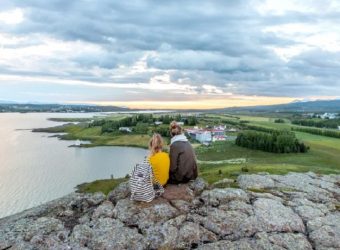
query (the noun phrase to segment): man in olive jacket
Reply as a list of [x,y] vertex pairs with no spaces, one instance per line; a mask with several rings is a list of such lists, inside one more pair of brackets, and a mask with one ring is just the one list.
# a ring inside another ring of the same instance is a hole
[[169,179],[168,183],[172,183],[174,184],[181,183],[185,183],[191,180],[196,179],[198,174],[197,169],[196,157],[193,149],[190,143],[184,134],[182,134],[182,128],[175,122],[170,123],[170,133],[172,137],[171,139],[170,152],[170,170]]

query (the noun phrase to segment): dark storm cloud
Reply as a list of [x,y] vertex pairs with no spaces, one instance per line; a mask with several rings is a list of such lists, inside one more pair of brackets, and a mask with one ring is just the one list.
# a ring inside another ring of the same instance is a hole
[[[67,59],[72,67],[63,69],[63,73],[36,69],[34,71],[14,69],[10,66],[0,65],[0,73],[30,75],[52,76],[96,82],[136,83],[149,82],[151,77],[166,72],[174,83],[184,82],[198,87],[204,84],[214,85],[227,92],[231,90],[234,94],[281,96],[290,96],[327,94],[328,90],[336,95],[340,95],[339,67],[340,63],[340,52],[331,52],[315,48],[285,60],[276,54],[272,48],[290,48],[304,43],[291,37],[283,36],[275,32],[262,32],[265,28],[276,25],[296,23],[314,25],[325,22],[334,27],[339,20],[339,9],[321,8],[330,5],[331,1],[324,1],[318,13],[307,11],[288,11],[279,15],[270,12],[264,15],[255,8],[264,2],[258,0],[244,1],[155,1],[109,1],[29,0],[23,1],[4,1],[4,10],[15,8],[23,8],[25,20],[20,24],[13,26],[0,24],[0,31],[18,36],[28,36],[38,34],[67,42],[75,42],[79,41],[97,46],[100,50],[91,50],[69,55]],[[143,58],[146,65],[154,70],[150,72],[131,71],[131,67]],[[54,67],[63,67],[64,60],[52,59],[47,63]],[[31,44],[27,44],[5,45],[11,48],[35,45],[36,41]],[[95,68],[101,70],[98,74],[90,70]],[[315,3],[316,9],[320,5]],[[120,67],[126,67],[126,71]]]

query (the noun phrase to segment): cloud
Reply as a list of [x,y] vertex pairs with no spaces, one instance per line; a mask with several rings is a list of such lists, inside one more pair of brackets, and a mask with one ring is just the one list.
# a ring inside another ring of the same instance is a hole
[[[57,0],[46,1],[38,0],[15,1],[3,0],[0,16],[0,76],[17,76],[13,88],[16,92],[18,84],[25,84],[25,79],[30,79],[30,89],[27,93],[39,92],[44,84],[50,88],[56,86],[52,93],[63,92],[71,87],[64,82],[72,82],[79,94],[71,96],[61,95],[66,101],[73,101],[82,95],[89,99],[108,100],[110,94],[103,94],[100,88],[113,88],[117,92],[109,91],[113,99],[123,94],[130,100],[155,99],[164,94],[168,100],[184,99],[193,96],[200,98],[219,95],[222,99],[240,95],[278,97],[304,97],[320,95],[328,95],[340,96],[339,66],[340,62],[340,32],[338,28],[340,5],[337,0],[313,1],[292,0],[279,2],[274,0],[224,1],[219,0],[207,1],[114,1],[104,0],[99,2],[88,0],[77,1]],[[5,99],[11,98],[10,83],[6,82],[6,92],[0,93],[0,98]],[[5,86],[5,80],[0,79],[0,85]],[[57,98],[58,94],[53,94],[51,98]],[[28,98],[23,94],[19,98]],[[44,88],[44,94],[49,91]]]

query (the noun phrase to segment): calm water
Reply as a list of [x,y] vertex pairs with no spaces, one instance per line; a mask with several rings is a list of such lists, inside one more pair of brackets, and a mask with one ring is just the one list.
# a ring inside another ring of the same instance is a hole
[[147,152],[145,149],[121,147],[76,148],[67,146],[74,144],[74,141],[62,141],[55,138],[49,138],[50,134],[40,133],[33,133],[29,130],[16,130],[19,129],[29,129],[59,125],[60,123],[45,120],[50,117],[91,117],[91,114],[61,114],[39,113],[24,114],[14,113],[0,113],[0,218],[13,214],[65,195],[73,191],[76,185],[85,182],[106,178],[110,178],[112,173],[115,177],[120,177],[124,176],[131,171],[135,163],[142,161]]

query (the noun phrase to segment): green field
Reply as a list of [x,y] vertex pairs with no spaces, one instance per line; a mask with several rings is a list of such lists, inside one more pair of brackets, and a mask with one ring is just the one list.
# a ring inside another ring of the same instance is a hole
[[[210,182],[216,181],[222,178],[234,178],[241,173],[252,173],[264,171],[275,174],[284,174],[291,171],[296,172],[303,172],[312,171],[317,173],[328,174],[335,173],[340,175],[340,139],[311,134],[300,132],[295,132],[297,138],[311,147],[310,151],[304,154],[300,153],[280,154],[264,152],[257,150],[253,150],[236,146],[233,142],[220,143],[206,148],[201,147],[197,150],[198,160],[209,161],[217,161],[231,159],[242,158],[246,158],[246,163],[240,164],[223,164],[219,165],[213,164],[201,164],[200,169],[201,175]],[[281,129],[286,129],[290,130],[291,126],[296,126],[289,123],[289,120],[285,119],[286,123],[274,123],[275,118],[269,117],[247,116],[239,116],[241,121],[250,121],[247,124],[268,128]],[[223,119],[223,116],[215,116],[215,118]]]

